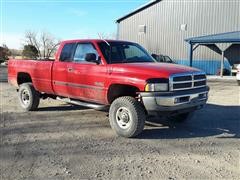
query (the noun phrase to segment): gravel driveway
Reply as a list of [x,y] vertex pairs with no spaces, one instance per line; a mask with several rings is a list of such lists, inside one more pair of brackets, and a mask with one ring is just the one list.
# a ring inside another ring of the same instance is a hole
[[[239,88],[234,81],[214,81],[208,82],[211,89],[208,104],[204,109],[197,111],[191,121],[180,124],[175,124],[159,118],[150,118],[146,124],[144,132],[139,138],[131,139],[117,137],[109,125],[107,113],[70,105],[51,100],[42,100],[38,112],[23,112],[19,106],[15,89],[1,79],[0,86],[0,108],[1,112],[0,127],[0,179],[56,179],[179,179],[238,179],[240,175],[240,115]],[[3,77],[3,70],[1,69],[0,77]]]

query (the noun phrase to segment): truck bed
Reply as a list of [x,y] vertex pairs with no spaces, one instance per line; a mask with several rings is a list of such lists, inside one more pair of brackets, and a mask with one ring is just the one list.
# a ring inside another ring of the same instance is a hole
[[13,60],[9,60],[8,69],[8,81],[15,86],[18,87],[18,82],[17,75],[22,73],[23,74],[29,74],[33,83],[38,91],[52,94],[53,92],[52,84],[51,80],[52,74],[51,70],[54,62],[51,60],[17,60],[11,59]]

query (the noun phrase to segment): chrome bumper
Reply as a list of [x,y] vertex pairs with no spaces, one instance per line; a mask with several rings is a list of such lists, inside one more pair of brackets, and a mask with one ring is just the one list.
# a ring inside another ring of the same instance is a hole
[[188,90],[175,92],[170,92],[162,93],[154,92],[150,93],[146,92],[140,93],[141,99],[144,105],[146,110],[150,113],[151,112],[169,112],[185,110],[189,109],[189,110],[194,108],[196,109],[200,108],[204,105],[205,105],[208,98],[208,95],[209,87],[206,87],[197,89],[192,90]]

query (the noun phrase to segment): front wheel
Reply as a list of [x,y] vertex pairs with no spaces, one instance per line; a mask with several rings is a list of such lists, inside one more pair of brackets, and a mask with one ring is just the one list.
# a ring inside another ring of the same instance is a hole
[[135,98],[128,96],[123,96],[125,97],[120,97],[113,101],[113,102],[110,107],[109,114],[110,126],[111,124],[112,129],[114,129],[119,136],[128,137],[128,138],[132,137],[136,137],[138,135],[143,131],[146,118],[146,115],[143,107]]
[[24,83],[20,85],[19,92],[18,97],[19,95],[19,101],[22,108],[26,111],[32,111],[36,110],[39,104],[40,98],[39,92],[35,90],[35,89],[32,84],[33,83]]

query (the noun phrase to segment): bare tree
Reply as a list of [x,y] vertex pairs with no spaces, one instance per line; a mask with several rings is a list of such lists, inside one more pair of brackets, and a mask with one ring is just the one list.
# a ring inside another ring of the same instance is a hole
[[58,40],[51,34],[47,32],[43,32],[40,34],[35,33],[37,32],[30,31],[26,31],[25,36],[25,40],[26,44],[35,46],[38,52],[38,56],[41,58],[48,59],[56,50],[56,49],[60,42],[60,40]]
[[25,34],[25,39],[27,46],[28,44],[31,45],[35,46],[38,51],[38,57],[41,57],[40,44],[39,40],[37,38],[37,34],[35,32],[31,31],[26,31]]
[[14,49],[9,49],[11,53],[11,56],[15,57],[16,56],[21,56],[22,52],[22,50]]

